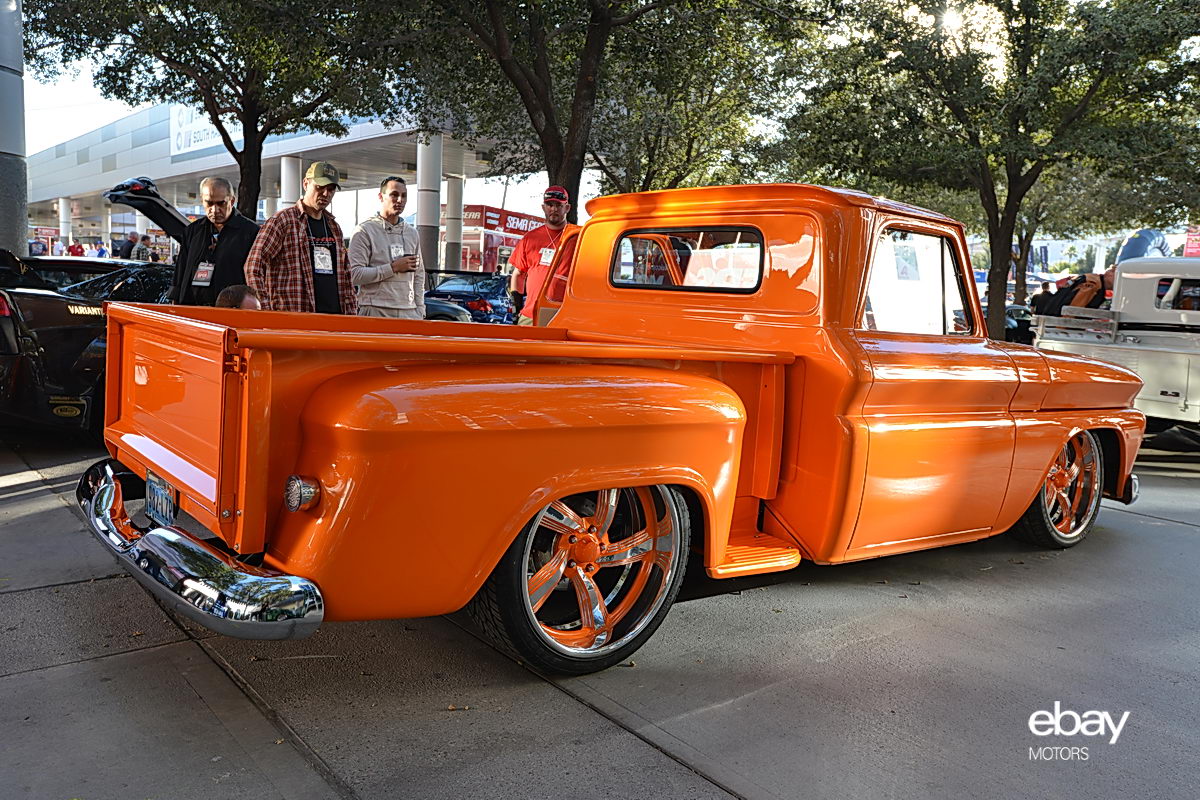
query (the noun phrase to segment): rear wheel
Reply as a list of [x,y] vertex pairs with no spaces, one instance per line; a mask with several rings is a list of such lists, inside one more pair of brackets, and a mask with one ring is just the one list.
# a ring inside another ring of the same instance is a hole
[[664,619],[680,588],[687,557],[690,529],[685,503],[676,488],[660,486],[600,490],[572,495],[553,502],[541,510],[519,534],[468,608],[473,618],[494,642],[539,670],[560,674],[577,675],[601,670],[628,658],[645,642]]
[[1046,480],[1034,501],[1011,531],[1030,543],[1049,548],[1064,548],[1073,546],[1083,540],[1091,530],[1099,513],[1103,482],[1103,462],[1094,434],[1082,430],[1069,439],[1050,468]]

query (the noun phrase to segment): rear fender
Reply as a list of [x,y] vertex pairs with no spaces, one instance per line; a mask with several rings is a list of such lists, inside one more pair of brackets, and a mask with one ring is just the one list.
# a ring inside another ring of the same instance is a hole
[[587,490],[665,483],[693,488],[704,507],[708,553],[723,554],[731,517],[746,413],[740,398],[729,386],[709,378],[676,371],[624,365],[527,363],[412,366],[373,369],[334,379],[314,391],[302,415],[303,441],[296,472],[318,479],[323,491],[318,505],[310,511],[282,514],[268,551],[268,561],[316,581],[327,599],[327,619],[397,618],[441,614],[459,609],[474,595],[519,531],[543,506],[560,497]]

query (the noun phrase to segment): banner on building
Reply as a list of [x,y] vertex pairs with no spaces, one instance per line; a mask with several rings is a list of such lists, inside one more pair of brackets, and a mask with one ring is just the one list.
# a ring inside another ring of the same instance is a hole
[[[216,147],[223,147],[223,142],[219,132],[205,112],[183,105],[171,104],[169,129],[170,139],[170,155],[175,156]],[[227,124],[226,129],[235,143],[240,143],[243,134],[240,126]]]

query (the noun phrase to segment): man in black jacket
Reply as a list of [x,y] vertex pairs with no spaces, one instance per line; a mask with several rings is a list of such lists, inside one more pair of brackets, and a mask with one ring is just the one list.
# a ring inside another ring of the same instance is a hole
[[200,197],[206,216],[187,225],[175,266],[175,272],[170,298],[176,304],[213,305],[217,296],[226,286],[245,284],[244,264],[258,232],[259,226],[238,212],[235,206],[236,197],[230,181],[219,177],[207,177],[200,183]]

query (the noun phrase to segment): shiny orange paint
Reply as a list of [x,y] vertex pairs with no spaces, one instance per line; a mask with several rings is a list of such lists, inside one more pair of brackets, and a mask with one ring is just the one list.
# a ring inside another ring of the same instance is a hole
[[[941,215],[855,193],[797,184],[693,189],[599,198],[588,205],[591,218],[554,266],[538,310],[554,316],[548,327],[524,328],[210,309],[113,305],[109,308],[109,377],[106,438],[111,454],[138,473],[150,469],[180,489],[182,507],[241,553],[263,552],[266,565],[315,580],[327,599],[327,620],[431,615],[460,609],[477,590],[525,524],[546,506],[578,492],[662,484],[682,486],[693,496],[692,536],[712,577],[785,570],[804,558],[830,564],[977,539],[1008,529],[1038,496],[1067,441],[1084,429],[1097,433],[1105,459],[1106,496],[1121,496],[1140,442],[1145,419],[1132,406],[1139,379],[1119,367],[986,339],[970,279],[967,330],[943,337],[861,330],[872,247],[882,231],[896,227],[946,238],[962,270],[969,264],[962,227]],[[608,278],[615,243],[624,232],[708,226],[753,228],[765,244],[764,273],[758,290],[742,294],[617,287]],[[282,510],[283,481],[292,473],[316,478],[323,490],[315,509],[292,514]],[[588,543],[559,543],[559,554],[586,566],[603,537]]]

